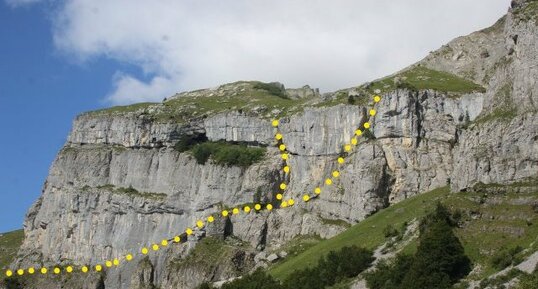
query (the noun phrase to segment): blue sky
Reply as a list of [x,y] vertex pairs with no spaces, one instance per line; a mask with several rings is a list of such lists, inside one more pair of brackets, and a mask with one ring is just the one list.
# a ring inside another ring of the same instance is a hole
[[49,14],[49,8],[42,5],[27,6],[14,9],[7,7],[4,2],[0,2],[0,58],[0,130],[3,136],[0,144],[0,232],[21,228],[25,212],[40,194],[42,186],[55,155],[64,143],[70,129],[72,120],[80,112],[99,108],[109,105],[101,99],[110,89],[110,79],[119,68],[136,74],[136,68],[105,58],[97,58],[82,65],[76,64],[57,52],[52,42]]
[[404,0],[341,0],[327,1],[297,0],[236,0],[229,2],[218,0],[193,1],[185,0],[0,0],[0,156],[0,232],[21,228],[26,211],[39,195],[53,159],[66,140],[74,117],[81,112],[113,105],[145,101],[158,101],[179,91],[208,87],[239,80],[281,81],[288,87],[298,87],[308,84],[325,92],[356,85],[391,73],[415,62],[455,37],[489,26],[506,12],[510,0]]

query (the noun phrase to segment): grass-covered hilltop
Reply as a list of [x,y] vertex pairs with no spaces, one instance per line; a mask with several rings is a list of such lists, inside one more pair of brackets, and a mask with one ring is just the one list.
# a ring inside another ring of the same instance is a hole
[[[212,88],[176,94],[158,103],[143,103],[83,113],[76,118],[66,142],[52,164],[40,197],[28,211],[23,230],[0,235],[0,289],[51,289],[70,288],[101,289],[455,289],[538,289],[538,49],[537,0],[514,0],[508,13],[491,27],[455,39],[414,64],[384,78],[325,94],[308,86],[292,89],[276,82],[241,81]],[[28,269],[48,268],[47,275]]]

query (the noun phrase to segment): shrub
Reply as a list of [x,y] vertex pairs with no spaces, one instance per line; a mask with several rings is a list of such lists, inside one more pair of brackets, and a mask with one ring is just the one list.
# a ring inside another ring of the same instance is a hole
[[257,269],[255,272],[240,279],[224,284],[220,289],[284,289],[279,282],[271,276],[267,274],[261,269]]
[[383,229],[383,233],[386,238],[389,238],[397,236],[399,233],[399,231],[390,224]]
[[365,279],[369,289],[398,289],[403,279],[409,270],[413,261],[413,257],[409,255],[399,255],[391,261],[383,261],[379,263],[376,270],[365,274]]
[[401,287],[408,289],[415,289],[433,288],[440,289],[449,288],[459,280],[470,272],[471,268],[470,260],[464,253],[464,248],[452,230],[453,223],[450,212],[442,205],[438,202],[435,212],[427,215],[422,222],[420,230],[419,244],[412,264],[408,272],[402,282]]
[[281,98],[288,99],[288,98],[285,91],[281,85],[277,83],[269,83],[257,82],[253,87],[254,89],[258,89],[267,91],[269,94],[277,96]]
[[491,265],[496,269],[501,270],[513,264],[518,263],[519,259],[515,256],[523,250],[523,248],[519,246],[514,247],[508,250],[502,250],[493,255],[491,259]]
[[349,247],[345,247],[338,251],[332,251],[326,256],[320,259],[316,267],[298,271],[291,275],[284,283],[284,287],[290,289],[322,289],[326,287],[331,286],[347,278],[354,277],[369,267],[374,260],[373,253],[369,250],[354,246]]
[[207,137],[203,134],[197,134],[193,135],[181,135],[179,141],[174,145],[174,149],[179,152],[184,152],[189,150],[193,148],[196,144],[205,142],[207,141]]
[[538,283],[538,265],[537,268],[532,274],[525,274],[521,276],[520,281],[517,286],[516,289],[535,289]]
[[[471,268],[469,258],[465,256],[463,247],[452,231],[452,227],[455,223],[450,212],[442,205],[438,203],[435,211],[427,215],[420,223],[419,245],[414,256],[399,255],[391,262],[381,262],[375,271],[365,274],[366,281],[370,289],[449,289],[462,278],[469,273]],[[389,225],[384,231],[390,236],[396,231]]]
[[242,144],[234,144],[222,142],[207,142],[195,145],[192,149],[192,153],[199,164],[205,164],[210,157],[219,165],[247,167],[261,160],[265,153],[265,148],[255,148]]

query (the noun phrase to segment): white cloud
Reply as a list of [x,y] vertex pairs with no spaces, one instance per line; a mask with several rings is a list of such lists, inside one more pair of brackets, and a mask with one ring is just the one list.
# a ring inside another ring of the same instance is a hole
[[55,43],[60,49],[82,59],[103,56],[140,66],[147,73],[148,83],[120,73],[114,80],[114,90],[106,99],[115,104],[161,99],[177,91],[208,87],[239,80],[281,81],[289,88],[307,84],[328,91],[351,86],[391,73],[416,61],[453,38],[493,24],[508,8],[509,0],[408,0],[404,1],[384,0],[236,0],[232,1],[210,0],[66,0],[60,10],[54,27]]

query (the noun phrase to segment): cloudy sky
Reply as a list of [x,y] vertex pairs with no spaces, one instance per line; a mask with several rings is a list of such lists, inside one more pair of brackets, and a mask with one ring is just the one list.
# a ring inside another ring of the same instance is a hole
[[[487,26],[507,10],[508,0],[460,0],[442,1],[420,0],[397,1],[391,0],[276,0],[268,1],[246,0],[195,0],[191,1],[173,0],[57,0],[51,15],[54,45],[74,62],[83,63],[102,57],[135,65],[142,70],[142,78],[118,69],[111,79],[111,90],[105,97],[111,104],[122,104],[141,101],[157,101],[178,91],[214,86],[222,83],[250,79],[269,81],[281,81],[291,88],[308,84],[326,91],[347,87],[390,73],[415,61],[452,38]],[[6,0],[13,7],[37,4],[40,0]]]
[[356,85],[391,73],[417,61],[453,38],[491,25],[507,11],[510,0],[229,0],[0,0],[0,131],[10,141],[0,141],[0,220],[0,231],[19,227],[25,210],[38,196],[49,166],[59,148],[63,145],[73,117],[82,111],[114,105],[145,101],[158,101],[179,91],[210,87],[239,80],[280,81],[288,87],[299,87],[308,84],[325,92]]

